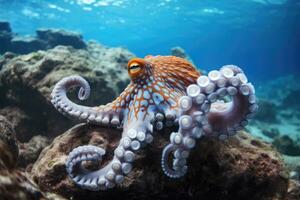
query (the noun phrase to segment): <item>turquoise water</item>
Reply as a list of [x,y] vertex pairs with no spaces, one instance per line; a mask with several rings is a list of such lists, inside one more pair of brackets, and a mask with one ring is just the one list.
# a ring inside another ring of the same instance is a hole
[[162,1],[136,0],[54,0],[50,1],[40,0],[0,0],[0,20],[6,20],[10,22],[14,32],[21,34],[33,34],[37,28],[46,27],[67,29],[80,32],[87,39],[95,39],[108,46],[123,46],[127,48],[138,56],[142,57],[149,54],[169,54],[170,48],[178,45],[184,48],[194,61],[198,67],[208,71],[219,67],[225,64],[235,64],[241,66],[246,72],[252,81],[259,82],[289,74],[300,74],[300,0],[220,0],[216,1],[208,0],[166,0]]

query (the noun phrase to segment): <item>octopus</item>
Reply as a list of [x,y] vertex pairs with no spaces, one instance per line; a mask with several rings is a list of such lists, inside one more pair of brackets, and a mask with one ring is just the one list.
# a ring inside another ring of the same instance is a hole
[[101,163],[106,151],[100,147],[89,145],[80,146],[74,149],[69,153],[66,163],[66,170],[70,178],[79,186],[85,189],[96,191],[112,188],[122,183],[125,176],[131,172],[137,151],[153,141],[154,131],[161,130],[166,126],[175,126],[177,131],[170,133],[170,141],[163,149],[161,159],[161,165],[163,173],[170,178],[179,178],[187,174],[187,160],[191,151],[195,146],[197,140],[203,137],[214,137],[224,140],[242,130],[253,116],[258,107],[256,101],[254,86],[249,82],[242,69],[234,65],[226,65],[217,70],[210,71],[207,75],[203,75],[190,63],[184,59],[173,56],[147,56],[143,59],[135,57],[128,62],[127,70],[131,80],[129,85],[115,100],[108,104],[94,107],[84,106],[76,104],[67,97],[67,92],[74,87],[78,87],[78,99],[83,100],[88,98],[91,90],[87,81],[79,75],[75,75],[64,78],[57,83],[52,92],[52,103],[58,111],[67,116],[103,126],[122,128],[122,136],[111,160],[100,169],[90,170],[85,167],[84,162],[92,162]]

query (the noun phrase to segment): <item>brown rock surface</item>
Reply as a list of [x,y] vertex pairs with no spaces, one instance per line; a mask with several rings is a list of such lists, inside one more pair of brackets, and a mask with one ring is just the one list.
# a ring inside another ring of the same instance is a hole
[[168,140],[168,134],[156,135],[153,143],[142,150],[139,151],[135,161],[133,170],[125,180],[122,185],[111,190],[94,192],[81,189],[72,182],[66,174],[65,165],[68,153],[74,148],[81,145],[90,144],[96,145],[105,148],[108,153],[104,158],[104,163],[112,158],[113,151],[120,139],[121,130],[109,129],[91,125],[81,124],[74,127],[56,138],[51,145],[45,148],[37,161],[33,166],[31,174],[34,181],[40,186],[41,190],[56,193],[68,198],[77,199],[113,199],[117,198],[128,199],[220,199],[224,200],[229,199],[258,200],[271,199],[283,199],[287,193],[288,183],[288,177],[279,154],[267,144],[253,138],[244,132],[240,133],[236,136],[227,141],[223,142],[208,138],[204,138],[197,142],[197,146],[192,152],[188,161],[188,172],[185,177],[178,179],[171,179],[164,175],[161,169],[160,162],[162,150]]
[[48,146],[50,142],[48,138],[44,136],[38,135],[33,137],[32,137],[30,141],[26,143],[20,143],[19,146],[19,156],[17,166],[23,168],[27,168],[25,167],[31,164],[34,163],[39,156],[40,152],[47,146]]

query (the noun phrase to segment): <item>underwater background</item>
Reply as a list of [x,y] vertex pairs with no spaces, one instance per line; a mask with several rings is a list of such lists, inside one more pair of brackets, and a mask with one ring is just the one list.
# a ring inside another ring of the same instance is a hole
[[[247,140],[243,145],[236,147],[241,155],[248,155],[248,143],[252,144],[255,152],[262,154],[262,169],[278,175],[275,179],[269,174],[261,175],[258,169],[249,170],[244,177],[250,174],[251,181],[232,177],[240,172],[237,168],[230,166],[236,174],[221,171],[227,167],[214,168],[223,157],[218,157],[209,163],[210,153],[215,150],[215,144],[208,152],[198,164],[213,170],[208,172],[204,170],[203,174],[209,174],[233,179],[232,184],[222,180],[215,180],[208,176],[193,177],[202,180],[201,187],[207,186],[208,190],[192,187],[178,193],[177,198],[190,199],[209,196],[209,199],[269,199],[268,194],[257,189],[265,187],[280,199],[300,199],[300,83],[299,79],[300,73],[300,0],[110,0],[0,0],[0,153],[2,140],[8,143],[9,148],[3,146],[4,152],[8,149],[12,152],[11,159],[7,162],[7,155],[2,156],[7,164],[8,171],[3,170],[0,161],[0,175],[10,177],[12,186],[0,179],[0,199],[39,199],[44,196],[50,199],[62,199],[67,198],[82,199],[87,196],[91,199],[121,197],[132,199],[121,192],[94,195],[80,190],[58,175],[65,173],[61,152],[65,153],[70,150],[59,148],[77,139],[69,138],[70,133],[79,134],[79,130],[70,128],[77,123],[59,115],[50,103],[50,94],[53,87],[61,78],[75,74],[83,75],[91,84],[92,94],[84,105],[102,105],[117,97],[129,82],[126,67],[128,60],[134,57],[144,57],[148,55],[175,55],[188,59],[200,70],[205,73],[228,64],[233,64],[242,68],[250,81],[255,87],[259,108],[258,112],[246,127],[245,131],[251,135],[251,139],[242,134],[241,138]],[[147,188],[147,178],[144,184],[136,183],[127,194],[135,195],[137,191],[155,191],[151,197],[165,199],[173,192],[169,188],[181,186],[169,184],[166,189],[155,189],[155,182]],[[33,180],[37,184],[22,188],[18,176],[8,172],[12,168],[27,173],[26,177]],[[271,178],[257,187],[253,186],[257,174]],[[233,151],[224,147],[225,157],[227,152],[234,157],[238,157]],[[89,136],[93,139],[93,131],[84,127]],[[60,143],[55,138],[64,133],[64,137]],[[144,175],[157,178],[157,172],[151,168],[154,174]],[[193,178],[189,177],[187,183],[194,182]],[[198,194],[198,190],[210,192]],[[165,179],[154,179],[161,181],[165,184]],[[70,96],[75,99],[74,91]],[[102,134],[103,130],[94,129]],[[250,192],[258,195],[249,196]],[[190,196],[186,197],[187,190]]]
[[192,58],[197,66],[207,71],[229,63],[233,63],[242,67],[249,75],[252,81],[272,80],[277,77],[288,74],[299,74],[300,22],[300,5],[298,0],[222,0],[218,1],[204,0],[199,1],[191,0],[182,1],[176,0],[156,0],[152,1],[140,0],[55,0],[51,1],[31,0],[20,1],[16,0],[0,0],[0,19],[9,21],[14,31],[20,34],[33,34],[36,29],[41,27],[62,28],[80,32],[87,40],[94,39],[110,46],[123,46],[127,48],[138,56],[142,57],[149,54],[154,55],[167,55],[171,47],[182,46]]

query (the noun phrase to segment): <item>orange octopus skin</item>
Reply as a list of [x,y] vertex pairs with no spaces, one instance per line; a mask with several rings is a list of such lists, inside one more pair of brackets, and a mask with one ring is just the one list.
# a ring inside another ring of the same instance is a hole
[[[173,56],[146,56],[145,59],[137,58],[131,59],[128,63],[128,73],[131,78],[131,82],[121,95],[111,104],[112,109],[116,111],[119,110],[123,110],[130,107],[130,101],[139,102],[134,104],[133,107],[134,116],[136,121],[139,112],[146,112],[142,115],[144,120],[148,113],[147,107],[156,104],[152,102],[153,94],[157,93],[163,97],[161,104],[166,103],[170,109],[174,109],[178,107],[178,99],[185,94],[186,87],[191,84],[195,84],[200,74],[191,63],[181,58]],[[130,74],[129,66],[133,63],[139,63],[143,68],[139,74]],[[141,90],[142,94],[132,99],[136,93],[135,89]],[[133,120],[129,115],[132,113],[128,111],[127,120]],[[150,97],[146,99],[144,93],[149,93]],[[147,101],[147,106],[141,102]],[[126,98],[127,96],[131,97]]]

